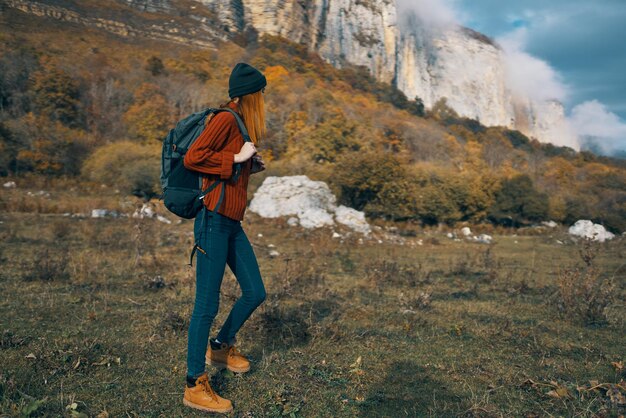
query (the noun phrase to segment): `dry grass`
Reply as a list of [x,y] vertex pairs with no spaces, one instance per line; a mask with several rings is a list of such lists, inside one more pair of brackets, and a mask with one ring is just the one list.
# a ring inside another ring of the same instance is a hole
[[[416,229],[405,246],[366,240],[360,245],[357,235],[340,242],[327,230],[304,230],[287,226],[285,220],[264,220],[248,212],[243,224],[256,252],[267,289],[267,298],[238,334],[240,348],[252,361],[252,371],[242,376],[209,368],[214,389],[235,402],[234,416],[316,416],[339,417],[366,416],[388,417],[407,416],[618,416],[624,413],[624,308],[625,242],[618,240],[600,245],[592,255],[573,244],[557,245],[554,236],[495,236],[496,245],[450,241],[442,231]],[[90,219],[35,212],[2,212],[0,228],[0,286],[3,296],[0,305],[0,409],[5,416],[203,416],[187,410],[181,403],[186,355],[186,333],[194,297],[194,270],[187,265],[191,242],[192,222],[168,225],[152,219]],[[223,283],[220,311],[211,331],[214,336],[240,292],[234,276],[228,271]],[[135,203],[122,205],[114,192],[103,192],[91,202],[82,194],[84,210],[98,206],[132,212]],[[563,275],[580,259],[576,275]],[[610,298],[603,293],[609,280],[613,283]],[[584,322],[591,313],[606,320]],[[6,207],[32,209],[10,201]],[[561,295],[561,306],[553,303],[554,294]],[[281,256],[271,257],[270,250],[277,250]],[[420,239],[425,245],[408,245]]]

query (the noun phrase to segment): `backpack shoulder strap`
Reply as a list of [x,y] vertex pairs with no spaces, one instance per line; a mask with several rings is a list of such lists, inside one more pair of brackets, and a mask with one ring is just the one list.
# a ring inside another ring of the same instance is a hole
[[239,115],[233,110],[229,108],[219,108],[221,109],[217,109],[217,111],[227,111],[229,112],[235,117],[237,124],[245,142],[251,142],[251,140],[246,127],[243,121]]
[[[229,108],[219,108],[215,109],[215,113],[222,111],[228,111],[234,116],[245,143],[246,142],[252,142],[244,123],[240,116],[233,110]],[[236,182],[241,172],[241,167],[242,163],[235,163],[235,172],[232,178]]]

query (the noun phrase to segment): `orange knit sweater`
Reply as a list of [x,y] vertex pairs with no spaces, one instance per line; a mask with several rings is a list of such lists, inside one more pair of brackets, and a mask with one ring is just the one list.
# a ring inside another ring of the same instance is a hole
[[[234,116],[228,112],[220,112],[212,118],[204,130],[188,150],[184,158],[184,167],[207,175],[203,179],[203,190],[220,179],[230,179],[225,183],[225,193],[221,204],[218,213],[238,221],[243,220],[244,215],[247,204],[247,189],[251,168],[252,158],[242,163],[241,172],[236,182],[231,181],[234,173],[234,155],[240,151],[244,143],[243,139]],[[217,203],[222,189],[224,185],[218,185],[205,196],[204,203],[209,210],[213,210]],[[229,107],[237,112],[236,103],[230,103]]]

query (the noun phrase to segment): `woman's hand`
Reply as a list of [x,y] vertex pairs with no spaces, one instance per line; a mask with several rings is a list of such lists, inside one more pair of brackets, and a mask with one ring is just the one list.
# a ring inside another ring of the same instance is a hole
[[262,156],[259,154],[255,154],[252,158],[251,174],[252,174],[265,170],[265,164],[262,159]]
[[234,161],[235,163],[239,163],[244,162],[251,158],[257,151],[255,145],[251,142],[245,142],[241,149],[239,153],[234,155]]

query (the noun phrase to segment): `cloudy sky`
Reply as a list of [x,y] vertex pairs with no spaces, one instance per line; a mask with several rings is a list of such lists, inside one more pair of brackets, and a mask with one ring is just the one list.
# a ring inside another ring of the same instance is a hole
[[528,83],[520,88],[555,97],[564,103],[571,123],[575,130],[581,134],[595,137],[607,153],[626,149],[626,0],[397,0],[401,4],[409,5],[429,20],[450,21],[460,23],[496,39],[513,58],[517,67],[526,77],[516,77],[519,83]]

